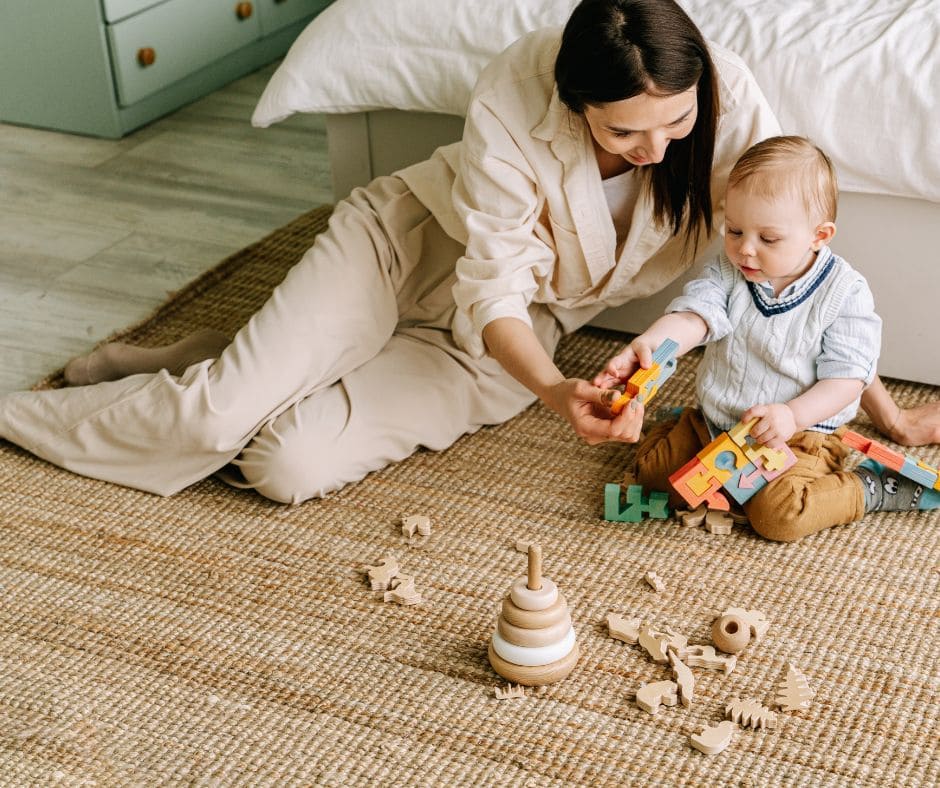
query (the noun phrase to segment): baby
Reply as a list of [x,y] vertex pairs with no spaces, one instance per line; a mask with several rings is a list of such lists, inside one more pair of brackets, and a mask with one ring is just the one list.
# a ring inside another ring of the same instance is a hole
[[[746,150],[730,172],[726,197],[724,253],[706,267],[702,277],[688,283],[662,316],[610,361],[594,382],[601,387],[624,382],[638,367],[649,368],[653,352],[667,337],[679,342],[678,355],[701,343],[707,344],[696,378],[699,408],[686,408],[678,418],[657,425],[637,447],[634,475],[646,489],[672,490],[667,478],[719,434],[740,421],[757,420],[750,433],[757,441],[775,448],[788,443],[798,462],[743,505],[754,530],[772,540],[793,541],[831,526],[859,521],[866,511],[940,507],[940,496],[870,460],[851,472],[844,467],[849,450],[838,437],[838,430],[855,416],[863,389],[874,379],[881,340],[881,325],[867,281],[827,246],[836,233],[837,183],[832,164],[825,154],[804,137],[786,136],[767,139]],[[682,503],[673,491],[671,504]]]

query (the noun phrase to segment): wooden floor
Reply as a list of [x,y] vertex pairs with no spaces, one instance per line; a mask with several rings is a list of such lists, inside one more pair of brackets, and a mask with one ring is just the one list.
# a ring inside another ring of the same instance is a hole
[[230,254],[312,207],[332,201],[323,116],[296,116],[267,130],[250,127],[249,116],[275,66],[266,67],[120,140],[104,140],[0,124],[0,393],[26,388],[116,330],[142,319],[177,289]]

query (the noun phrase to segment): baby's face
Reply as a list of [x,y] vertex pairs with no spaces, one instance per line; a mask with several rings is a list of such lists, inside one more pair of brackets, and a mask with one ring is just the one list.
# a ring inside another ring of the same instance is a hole
[[824,241],[818,238],[818,225],[811,220],[802,201],[796,195],[784,194],[771,198],[753,194],[742,184],[729,189],[727,196],[724,246],[727,256],[749,281],[770,283],[776,295],[806,272],[811,266],[818,250]]

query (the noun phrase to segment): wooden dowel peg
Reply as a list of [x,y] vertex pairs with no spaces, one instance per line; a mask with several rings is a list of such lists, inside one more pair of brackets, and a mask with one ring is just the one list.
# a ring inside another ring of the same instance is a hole
[[539,544],[530,544],[528,551],[528,569],[527,588],[531,590],[539,590],[542,586],[542,561],[541,548]]

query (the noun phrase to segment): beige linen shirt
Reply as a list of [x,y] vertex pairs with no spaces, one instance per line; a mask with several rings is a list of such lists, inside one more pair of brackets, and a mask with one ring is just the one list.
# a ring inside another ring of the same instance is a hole
[[[427,206],[449,236],[466,245],[465,255],[457,261],[453,293],[457,307],[452,326],[455,341],[475,358],[485,354],[482,329],[498,317],[515,317],[532,326],[529,309],[540,303],[550,310],[566,332],[580,327],[605,308],[660,291],[695,262],[683,253],[683,238],[654,223],[651,198],[644,188],[635,206],[628,234],[618,256],[615,228],[606,201],[589,129],[581,115],[569,111],[559,99],[554,80],[554,64],[562,29],[549,27],[526,35],[493,60],[480,76],[472,96],[462,141],[438,149],[430,159],[398,172],[418,199]],[[776,119],[753,76],[738,56],[712,43],[710,50],[718,72],[720,111],[711,187],[716,231],[723,221],[724,194],[728,173],[739,155],[756,141],[781,132]]]

